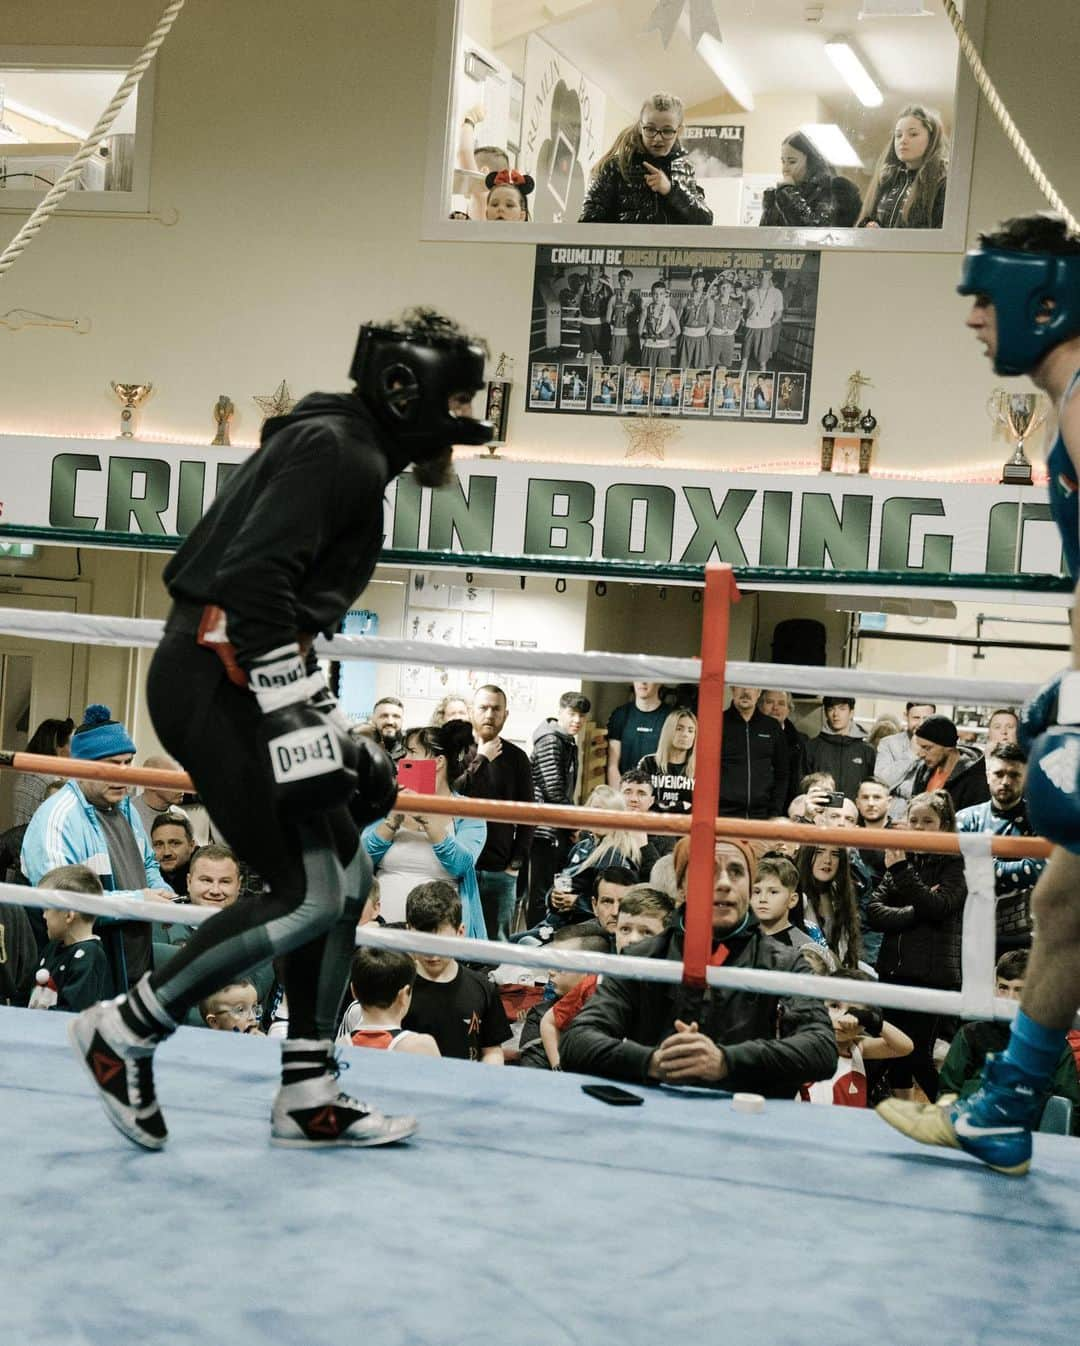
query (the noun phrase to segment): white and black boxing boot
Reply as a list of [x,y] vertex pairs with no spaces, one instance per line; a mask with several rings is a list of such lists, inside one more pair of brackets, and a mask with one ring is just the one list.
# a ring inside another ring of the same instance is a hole
[[404,1141],[417,1130],[417,1120],[412,1116],[389,1117],[342,1092],[337,1082],[340,1065],[332,1053],[333,1043],[329,1040],[286,1039],[283,1043],[283,1082],[274,1100],[271,1117],[271,1142],[279,1146],[316,1149],[343,1147],[369,1147]]
[[177,1027],[150,989],[148,973],[124,996],[96,1003],[73,1018],[68,1026],[68,1038],[88,1074],[110,1121],[129,1139],[145,1149],[160,1150],[167,1140],[167,1130],[155,1095],[152,1059],[155,1046]]

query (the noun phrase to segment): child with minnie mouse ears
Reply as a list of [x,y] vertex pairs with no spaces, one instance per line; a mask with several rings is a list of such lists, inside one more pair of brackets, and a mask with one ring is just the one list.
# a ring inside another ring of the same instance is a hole
[[512,169],[489,172],[485,180],[488,193],[485,216],[487,220],[518,222],[529,220],[527,197],[534,189],[535,184],[532,177]]

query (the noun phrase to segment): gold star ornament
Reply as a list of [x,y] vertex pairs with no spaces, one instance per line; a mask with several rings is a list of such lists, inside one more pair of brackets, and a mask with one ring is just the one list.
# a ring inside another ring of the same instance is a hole
[[658,417],[650,413],[643,416],[628,416],[620,420],[620,424],[627,438],[626,460],[641,459],[659,462],[665,460],[667,443],[679,434],[681,427],[666,418]]
[[264,419],[288,414],[295,404],[288,387],[287,383],[284,379],[272,394],[260,396],[256,395],[252,397],[264,415]]

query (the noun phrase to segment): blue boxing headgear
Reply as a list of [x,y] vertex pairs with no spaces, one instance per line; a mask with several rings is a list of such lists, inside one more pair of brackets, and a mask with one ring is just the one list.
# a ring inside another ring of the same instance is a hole
[[[997,333],[993,370],[1000,375],[1012,376],[1030,373],[1056,345],[1080,333],[1080,254],[1033,252],[991,247],[969,251],[965,256],[958,292],[964,295],[986,296],[994,305]],[[1047,299],[1054,303],[1051,312],[1042,307]],[[1037,320],[1043,311],[1046,321]]]
[[362,325],[350,372],[362,401],[414,462],[437,457],[454,444],[483,445],[490,441],[495,431],[491,422],[451,414],[448,400],[456,394],[475,394],[484,386],[485,350],[481,342],[459,333],[447,324],[446,335],[428,326],[383,327]]

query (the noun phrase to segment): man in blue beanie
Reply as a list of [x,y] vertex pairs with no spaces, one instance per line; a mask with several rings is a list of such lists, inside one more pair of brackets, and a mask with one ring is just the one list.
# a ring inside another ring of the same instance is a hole
[[[105,890],[121,897],[172,899],[176,895],[165,884],[144,828],[124,785],[106,781],[70,780],[37,809],[26,831],[21,852],[21,869],[35,886],[48,871],[65,865],[84,864],[98,876]],[[71,739],[71,757],[126,765],[132,761],[136,748],[124,726],[111,718],[111,711],[104,705],[90,705]],[[126,988],[151,968],[151,927],[148,922],[126,921],[100,927],[117,988]]]

